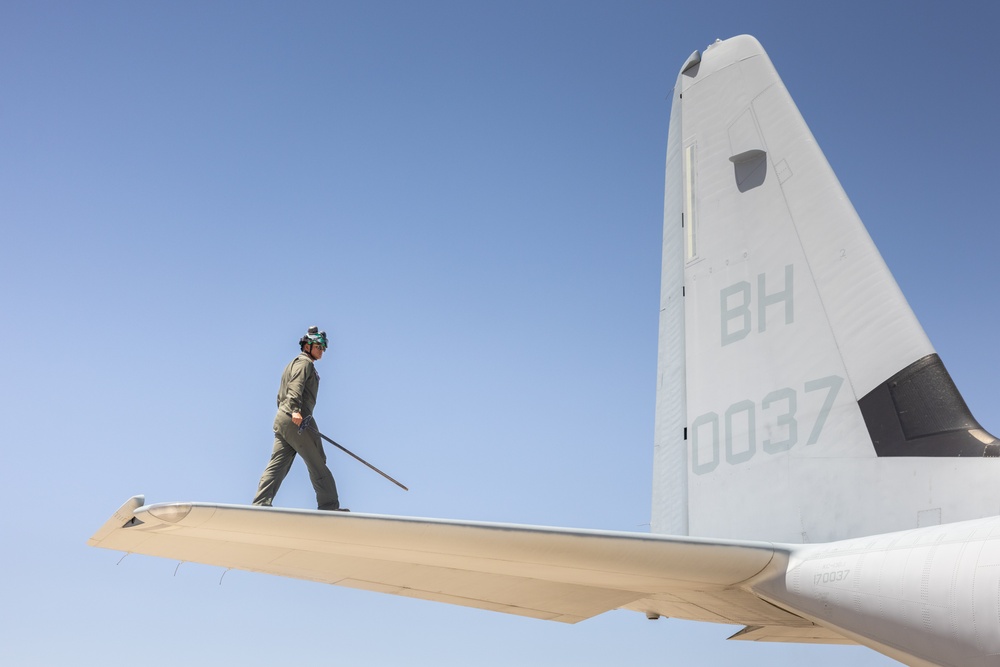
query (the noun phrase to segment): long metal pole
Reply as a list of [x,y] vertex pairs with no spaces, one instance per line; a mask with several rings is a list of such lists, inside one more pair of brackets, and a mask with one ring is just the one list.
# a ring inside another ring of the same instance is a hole
[[344,452],[392,482],[404,490],[408,491],[407,487],[395,479],[358,456],[319,431],[312,422],[311,416],[307,416],[302,426],[307,427],[317,433],[322,439],[335,446]]

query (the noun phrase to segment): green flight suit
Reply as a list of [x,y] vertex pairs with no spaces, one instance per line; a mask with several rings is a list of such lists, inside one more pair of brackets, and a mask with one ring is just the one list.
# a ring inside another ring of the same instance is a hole
[[[339,500],[335,481],[326,463],[326,457],[321,440],[316,430],[309,428],[300,431],[291,418],[293,412],[299,412],[304,419],[312,415],[316,402],[320,379],[310,355],[303,352],[287,365],[282,375],[277,399],[278,409],[273,428],[275,436],[271,458],[260,480],[257,494],[253,501],[255,505],[270,506],[296,455],[301,456],[306,465],[317,496],[318,508],[322,510],[339,510]],[[314,419],[311,424],[318,430]]]

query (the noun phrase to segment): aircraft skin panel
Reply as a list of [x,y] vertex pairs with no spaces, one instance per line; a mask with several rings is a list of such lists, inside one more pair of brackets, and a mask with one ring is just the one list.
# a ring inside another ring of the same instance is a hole
[[[766,532],[766,525],[775,523],[775,517],[753,517],[739,507],[740,499],[751,499],[755,503],[773,503],[766,512],[788,520],[787,530],[774,530],[769,536],[783,538],[782,542],[810,544],[836,541],[846,536],[862,536],[967,520],[971,516],[983,517],[996,516],[1000,507],[994,492],[998,478],[995,460],[978,458],[953,458],[922,457],[908,459],[908,466],[895,459],[829,459],[779,460],[760,465],[759,473],[768,474],[767,465],[773,468],[773,486],[763,486],[753,476],[721,473],[725,495],[722,502],[706,488],[706,501],[726,503],[726,509],[693,524],[704,529],[701,535],[734,539],[755,539]],[[818,484],[824,480],[851,480],[843,484]]]
[[774,161],[784,171],[776,179],[807,261],[808,272],[814,283],[846,367],[847,376],[856,395],[862,396],[908,364],[933,352],[933,347],[916,319],[836,177],[783,85],[779,83],[755,98],[752,106]]
[[[684,327],[684,259],[689,239],[686,235],[683,207],[669,204],[683,201],[683,153],[680,147],[682,133],[680,107],[675,105],[671,111],[669,124],[665,190],[656,395],[654,429],[654,445],[651,525],[653,532],[677,535],[688,535],[688,454],[683,435],[687,427]],[[674,89],[681,88],[681,73]]]
[[695,597],[680,589],[673,594],[658,594],[627,604],[623,608],[648,614],[653,613],[672,618],[729,624],[794,627],[811,626],[812,622],[786,609],[754,597],[748,597],[745,593],[748,586],[739,586],[725,589],[701,590]]
[[[674,89],[667,162],[652,531],[708,537],[814,543],[919,527],[922,514],[938,512],[945,522],[994,516],[1000,506],[1000,444],[975,421],[944,368],[765,52],[753,37],[741,36],[711,45],[680,72]],[[686,466],[686,479],[678,483],[678,468]]]
[[857,643],[839,634],[814,624],[809,624],[802,627],[776,626],[749,626],[728,638],[732,640],[743,641],[797,643],[845,645],[856,645]]
[[[518,575],[523,554],[536,552],[530,566],[534,572],[551,566],[577,582],[587,583],[589,570],[597,569],[605,583],[611,573],[618,571],[615,586],[642,591],[665,580],[659,561],[662,549],[669,550],[674,570],[684,582],[728,585],[744,580],[764,567],[772,556],[772,545],[764,543],[748,546],[743,543],[707,542],[703,545],[697,540],[682,540],[639,534],[565,529],[371,515],[357,513],[332,515],[318,511],[200,503],[165,503],[137,508],[134,516],[143,523],[138,532],[175,533],[218,540],[227,533],[226,539],[256,544],[391,559],[402,552],[409,561],[460,567],[469,559],[489,560],[498,572]],[[577,567],[573,567],[581,543],[591,540]],[[712,558],[713,568],[704,568],[705,558]]]
[[801,623],[801,619],[764,602],[740,586],[787,557],[766,543],[715,541],[634,534],[393,517],[202,503],[174,503],[140,506],[132,498],[89,540],[92,546],[422,598],[571,623],[662,594],[732,623]]
[[132,498],[89,540],[92,546],[298,578],[574,624],[614,607],[687,619],[747,625],[735,640],[861,643],[909,665],[955,664],[989,665],[1000,652],[1000,635],[995,620],[1000,617],[1000,516],[816,545],[789,545],[367,515],[198,503],[174,503],[143,506]]
[[802,616],[910,665],[996,665],[1000,654],[1000,598],[1000,516],[800,548],[796,551],[784,576],[757,583],[753,591],[776,604],[793,608]]
[[[859,397],[933,349],[762,47],[753,37],[741,36],[708,47],[696,76],[681,76],[682,88],[674,102],[681,107],[684,146],[696,146],[695,177],[697,253],[687,264],[687,284],[695,279],[716,289],[713,300],[693,300],[714,317],[693,317],[707,341],[719,342],[719,290],[748,279],[754,313],[733,310],[722,357],[743,356],[775,362],[778,356],[759,353],[783,349],[785,341],[770,342],[765,334],[803,323],[824,329],[837,340],[849,382]],[[739,182],[741,161],[760,159],[759,177]],[[782,268],[793,264],[795,289],[803,291],[785,299]],[[763,293],[758,291],[757,274],[764,273],[768,283]],[[792,355],[796,362],[810,358],[810,350]],[[802,346],[811,338],[799,330],[796,340]],[[735,307],[743,293],[732,293],[729,304]],[[749,315],[750,331],[744,333],[742,315]],[[720,356],[717,343],[704,356]],[[793,310],[790,317],[780,317],[786,306]],[[689,345],[702,339],[688,336]],[[818,309],[802,313],[799,308]]]

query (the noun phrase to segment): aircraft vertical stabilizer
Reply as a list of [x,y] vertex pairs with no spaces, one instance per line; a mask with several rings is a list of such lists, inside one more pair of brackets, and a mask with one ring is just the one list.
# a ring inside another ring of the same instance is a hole
[[1000,511],[1000,490],[969,497],[968,486],[996,488],[1000,443],[977,424],[915,317],[763,49],[753,37],[741,36],[711,45],[688,59],[678,76],[673,95],[667,163],[653,510],[653,532],[800,542],[826,541],[993,515]]

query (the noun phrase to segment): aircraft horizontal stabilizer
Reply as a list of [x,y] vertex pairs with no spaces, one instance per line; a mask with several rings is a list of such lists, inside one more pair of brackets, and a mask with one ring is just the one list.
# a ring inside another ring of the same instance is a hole
[[807,621],[759,599],[748,586],[763,577],[784,575],[788,554],[775,544],[473,522],[204,503],[171,503],[143,506],[139,495],[123,505],[89,541],[91,546],[315,581],[570,623],[623,607],[653,614],[669,609],[670,616],[745,625],[812,625]]

